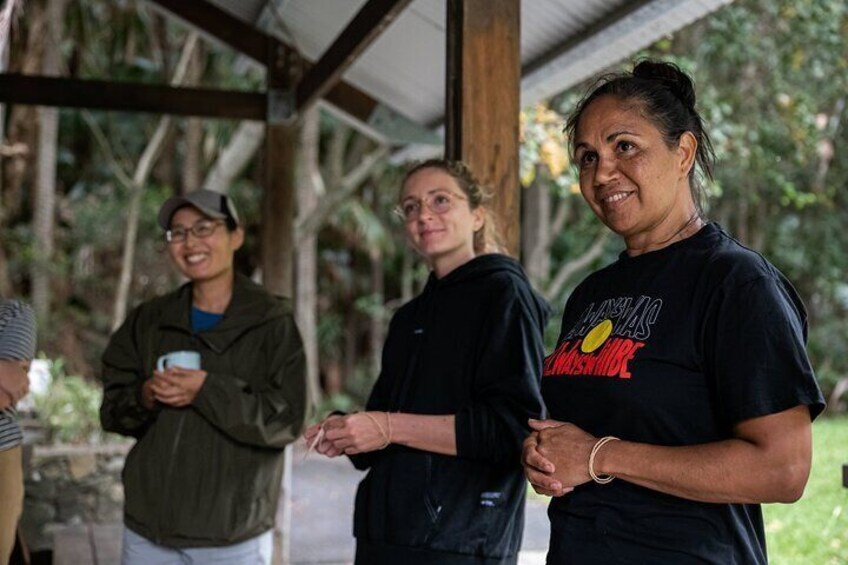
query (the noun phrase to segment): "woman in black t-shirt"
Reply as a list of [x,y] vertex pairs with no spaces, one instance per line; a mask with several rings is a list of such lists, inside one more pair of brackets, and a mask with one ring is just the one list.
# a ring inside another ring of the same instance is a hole
[[811,463],[811,420],[823,409],[823,400],[805,352],[806,312],[792,285],[766,259],[733,240],[717,225],[702,219],[695,168],[710,176],[713,158],[710,142],[697,112],[691,79],[671,64],[643,61],[630,73],[605,78],[577,107],[567,124],[583,197],[601,221],[624,240],[627,249],[614,264],[592,274],[573,292],[566,305],[558,347],[545,361],[542,388],[551,419],[530,422],[534,431],[525,442],[522,458],[526,475],[538,493],[554,496],[549,513],[553,525],[547,563],[763,563],[767,562],[760,502],[795,502],[803,493]]

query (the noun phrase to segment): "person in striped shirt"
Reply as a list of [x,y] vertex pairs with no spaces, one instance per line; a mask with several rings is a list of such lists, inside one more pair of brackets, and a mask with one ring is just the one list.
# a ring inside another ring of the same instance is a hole
[[27,374],[29,364],[35,353],[36,335],[35,317],[29,305],[16,300],[0,300],[0,565],[7,564],[14,546],[17,523],[23,507],[23,474],[21,456],[22,430],[16,421],[14,404],[28,392],[29,384]]

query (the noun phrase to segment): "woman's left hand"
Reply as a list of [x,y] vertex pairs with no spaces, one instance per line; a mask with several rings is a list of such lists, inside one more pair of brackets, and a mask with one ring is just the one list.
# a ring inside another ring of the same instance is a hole
[[177,367],[173,367],[163,371],[154,371],[150,387],[157,401],[172,407],[183,407],[191,404],[203,385],[207,376],[207,372],[202,370],[185,369]]
[[323,441],[331,443],[335,449],[349,455],[373,451],[387,447],[389,425],[387,413],[372,411],[352,414],[327,420],[324,424],[325,434]]

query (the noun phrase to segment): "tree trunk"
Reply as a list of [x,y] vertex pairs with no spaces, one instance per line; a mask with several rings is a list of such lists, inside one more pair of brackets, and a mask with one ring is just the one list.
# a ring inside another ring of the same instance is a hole
[[[0,13],[0,72],[7,72],[10,44],[11,22],[18,5],[18,0],[8,0]],[[0,243],[0,296],[5,297],[12,296],[13,290],[8,271],[8,262],[4,247]],[[5,141],[5,122],[6,108],[4,104],[0,104],[0,146]],[[5,223],[5,211],[2,205],[2,198],[0,198],[0,231]],[[2,187],[3,175],[0,173],[0,194],[2,194]],[[3,151],[0,151],[1,159]]]
[[[3,198],[4,218],[8,221],[23,214],[23,187],[33,168],[33,149],[37,146],[38,126],[37,107],[22,105],[13,105],[9,114],[4,151],[0,155],[3,160]],[[11,45],[10,71],[25,74],[40,74],[43,63],[43,54],[47,36],[46,11],[40,3],[31,3],[27,6],[28,32],[25,45]]]
[[414,288],[414,252],[410,249],[404,249],[402,260],[401,283],[401,298],[402,304],[405,304],[413,298]]
[[[317,260],[318,254],[317,233],[313,231],[307,234],[303,234],[296,248],[296,276],[294,301],[297,322],[304,344],[307,363],[307,375],[311,398],[318,400],[321,396],[318,365],[317,300]],[[319,194],[323,193],[323,180],[320,173],[319,154],[320,131],[319,127],[320,115],[318,108],[314,107],[307,111],[302,120],[300,168],[298,172],[298,185],[297,189],[298,203],[297,208],[299,216],[311,214],[319,203]]]
[[[371,294],[374,298],[375,302],[370,309],[368,322],[369,328],[368,334],[370,343],[369,353],[371,357],[370,368],[373,375],[379,374],[386,331],[383,313],[383,308],[377,308],[377,304],[384,305],[386,292],[385,267],[383,263],[383,251],[379,245],[372,245],[367,254],[371,264]],[[375,186],[371,192],[371,207],[376,210],[380,204],[380,196]]]
[[[116,330],[125,319],[132,278],[140,210],[144,187],[157,157],[161,151],[170,128],[171,118],[167,116],[160,119],[155,132],[151,138],[137,164],[131,183],[131,197],[127,214],[126,229],[123,250],[121,271],[113,309],[112,330]],[[191,34],[184,45],[180,62],[177,67],[172,85],[179,85],[184,78],[189,59],[199,38],[196,34]]]
[[550,213],[551,199],[549,190],[543,183],[539,182],[538,170],[535,180],[527,187],[522,190],[522,213],[521,258],[531,283],[538,288],[547,280],[550,267],[550,256],[548,252],[550,237]]
[[[57,150],[59,113],[58,109],[44,107],[39,110],[38,154],[36,168],[36,189],[33,221],[35,241],[35,256],[32,266],[32,303],[37,316],[46,328],[48,324],[51,296],[50,288],[51,272],[50,266],[53,257],[56,199],[56,156]],[[47,6],[47,30],[42,72],[47,76],[58,76],[61,65],[61,54],[60,50],[66,5],[68,0],[49,0]]]
[[357,352],[357,341],[359,326],[357,309],[353,306],[354,298],[352,289],[349,289],[347,303],[350,305],[345,314],[345,322],[343,364],[343,368],[341,374],[341,388],[344,389],[345,382],[353,376],[356,368]]
[[[376,378],[381,368],[382,349],[385,338],[385,322],[382,308],[377,308],[376,304],[370,309],[369,318],[369,337],[370,345],[369,349],[371,374]],[[375,246],[369,250],[371,281],[371,291],[375,298],[375,302],[381,305],[385,303],[385,288],[383,253],[379,247]]]
[[735,235],[743,244],[750,245],[749,229],[749,200],[747,194],[739,194],[737,202],[737,219],[737,226]]
[[[185,154],[182,175],[182,193],[192,192],[200,188],[202,178],[203,162],[202,146],[203,142],[203,121],[199,118],[189,118],[185,120],[184,127]],[[199,44],[190,62],[186,80],[186,85],[195,86],[199,84],[204,72],[206,56],[203,45]]]

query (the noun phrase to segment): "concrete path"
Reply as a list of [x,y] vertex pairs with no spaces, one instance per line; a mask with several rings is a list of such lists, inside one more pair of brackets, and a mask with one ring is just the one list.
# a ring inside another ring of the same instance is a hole
[[[294,450],[293,471],[293,492],[291,541],[292,547],[291,557],[294,565],[340,565],[352,563],[354,551],[354,540],[352,534],[353,505],[356,488],[363,475],[352,466],[346,458],[331,459],[314,455],[303,461],[304,448],[302,442],[298,442]],[[524,565],[544,565],[549,535],[549,525],[546,513],[546,502],[528,499],[525,530],[519,564]]]

